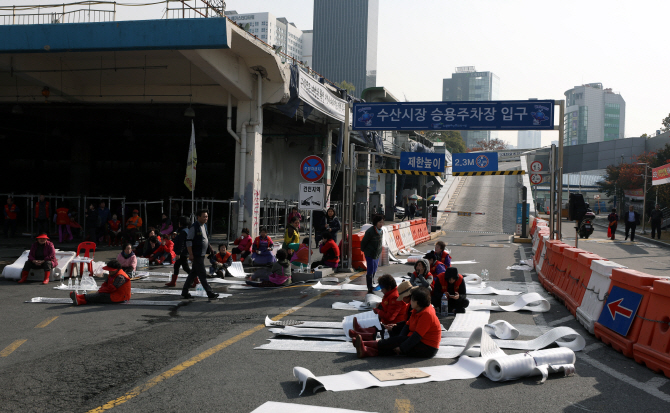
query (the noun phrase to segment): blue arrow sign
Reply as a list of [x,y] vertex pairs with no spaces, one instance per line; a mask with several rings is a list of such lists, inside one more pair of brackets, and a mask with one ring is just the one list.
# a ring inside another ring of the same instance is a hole
[[613,286],[608,296],[606,303],[602,310],[598,323],[614,331],[623,336],[626,336],[634,320],[635,316],[643,297],[642,295],[617,286]]

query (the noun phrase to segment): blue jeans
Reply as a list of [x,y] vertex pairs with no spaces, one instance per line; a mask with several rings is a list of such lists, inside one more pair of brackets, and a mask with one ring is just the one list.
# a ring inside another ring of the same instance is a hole
[[373,279],[378,267],[378,260],[370,257],[366,256],[365,255],[367,267],[366,281],[368,290],[372,290],[373,286]]

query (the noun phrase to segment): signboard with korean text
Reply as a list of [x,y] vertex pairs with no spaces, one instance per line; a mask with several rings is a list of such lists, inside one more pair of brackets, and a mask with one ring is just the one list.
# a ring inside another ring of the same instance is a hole
[[641,188],[637,189],[624,190],[624,193],[625,197],[628,197],[632,200],[644,200],[644,189]]
[[340,121],[344,121],[345,117],[345,112],[346,102],[333,94],[325,86],[309,75],[299,69],[298,84],[298,98],[325,114]]
[[445,170],[445,155],[438,153],[401,152],[399,169],[404,170],[431,172],[439,172],[443,173]]
[[531,101],[465,101],[443,102],[391,102],[355,103],[354,108],[352,130],[554,130],[554,100],[533,100]]
[[670,183],[670,164],[667,164],[657,168],[653,168],[652,173],[652,185],[660,185]]
[[305,210],[319,210],[324,209],[325,203],[325,185],[320,183],[299,183],[299,208]]
[[498,152],[472,152],[470,153],[458,153],[452,155],[452,172],[473,172],[498,171]]

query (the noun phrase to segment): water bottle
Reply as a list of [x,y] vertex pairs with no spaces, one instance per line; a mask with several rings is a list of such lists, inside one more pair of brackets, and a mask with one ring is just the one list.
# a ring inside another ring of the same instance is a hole
[[489,281],[489,273],[488,269],[484,269],[485,279],[487,281]]
[[442,315],[446,315],[448,312],[448,298],[446,293],[444,293],[442,298],[441,301],[441,313]]
[[485,281],[486,274],[484,269],[483,269],[480,274],[480,277],[482,282]]
[[68,290],[72,289],[72,278],[71,275],[68,279]]

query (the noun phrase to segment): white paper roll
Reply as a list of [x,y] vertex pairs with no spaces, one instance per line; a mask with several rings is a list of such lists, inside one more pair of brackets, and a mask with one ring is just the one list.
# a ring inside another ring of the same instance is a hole
[[493,381],[503,381],[512,380],[535,375],[542,375],[542,383],[546,380],[549,372],[564,371],[566,375],[574,374],[574,365],[576,358],[574,352],[567,348],[553,348],[508,356],[496,357],[491,358],[486,362],[485,369],[485,375]]

